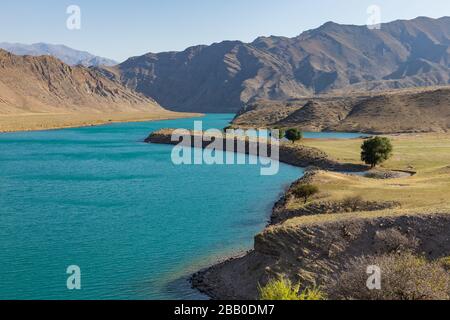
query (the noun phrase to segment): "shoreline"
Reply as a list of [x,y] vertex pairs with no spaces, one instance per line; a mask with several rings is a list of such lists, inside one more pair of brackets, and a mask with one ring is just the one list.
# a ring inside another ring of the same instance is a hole
[[[304,181],[308,182],[310,177],[308,168],[313,176],[317,169],[327,172],[334,172],[338,173],[347,172],[350,176],[352,172],[372,172],[380,177],[378,179],[389,179],[402,178],[415,175],[417,172],[400,170],[371,170],[367,166],[348,163],[343,163],[333,159],[327,154],[319,149],[312,147],[282,143],[280,147],[280,157],[279,161],[290,165],[305,168],[305,175],[292,183],[290,188],[284,191],[279,199],[272,208],[272,215],[265,228],[256,236],[253,248],[245,252],[237,252],[233,255],[226,255],[191,275],[189,282],[194,289],[214,300],[231,299],[246,299],[254,297],[248,281],[253,275],[244,275],[240,282],[241,274],[245,274],[249,268],[254,268],[267,262],[270,264],[274,257],[271,245],[260,239],[271,228],[277,227],[277,218],[283,218],[279,211],[283,206],[283,202],[289,194],[292,185]],[[171,141],[172,129],[162,129],[151,134],[144,142],[151,143],[177,145],[179,141]],[[388,202],[384,203],[367,202],[364,209],[369,212],[374,212],[380,209],[385,211],[396,208],[397,204]],[[249,150],[250,140],[246,139],[245,154],[251,154]],[[203,148],[207,147],[212,141],[203,141]],[[194,141],[194,136],[199,133],[191,132],[191,140]],[[226,138],[221,141],[221,145],[225,148]],[[260,248],[270,247],[266,252]],[[243,139],[238,137],[234,137],[235,144],[237,139]]]
[[[292,145],[284,143],[280,145],[280,157],[278,161],[291,165],[305,169],[305,175],[290,184],[292,185],[304,179],[308,179],[307,169],[313,167],[323,170],[337,172],[341,171],[356,172],[366,171],[370,173],[370,167],[348,163],[344,164],[332,159],[325,153],[318,149],[299,145]],[[223,282],[216,276],[230,265],[238,264],[242,261],[251,260],[254,255],[255,250],[254,248],[244,252],[237,252],[233,255],[229,255],[217,260],[209,266],[202,269],[192,274],[189,280],[193,288],[212,299],[217,300],[235,298],[241,299],[244,297],[234,296],[230,296],[226,288],[222,288]],[[152,133],[144,142],[148,143],[176,145],[180,142],[171,140],[173,129],[163,129]],[[283,191],[279,200],[273,206],[271,212],[271,218],[267,223],[266,228],[274,225],[273,218],[280,203],[287,195],[289,191]],[[246,139],[245,153],[250,154],[249,149],[250,141]],[[206,148],[212,141],[203,141],[202,147]],[[199,133],[191,132],[191,141],[194,142],[194,136]],[[395,175],[396,171],[386,171],[387,175]],[[221,144],[225,150],[226,139],[222,139]],[[237,143],[238,137],[234,137],[234,143]]]
[[[337,172],[341,171],[346,172],[362,172],[369,171],[370,167],[365,165],[350,163],[342,163],[329,157],[325,152],[313,147],[308,147],[301,144],[296,144],[292,145],[287,143],[279,143],[279,159],[274,159],[283,163],[297,167],[303,168],[314,167],[324,170]],[[172,134],[175,129],[161,129],[150,134],[144,141],[148,143],[172,145],[177,145],[182,141],[172,141]],[[251,146],[258,142],[256,140],[247,138],[245,141],[245,154],[249,155],[260,156],[259,149]],[[223,138],[217,139],[221,144],[221,151],[226,150],[227,142],[234,143],[234,150],[238,150],[238,141],[243,141],[243,137],[235,137],[232,139]],[[187,145],[183,143],[180,144],[189,147],[194,147],[195,137],[199,135],[199,132],[191,132],[191,144]],[[211,141],[206,141],[202,138],[202,148],[205,149],[211,144]]]
[[143,113],[139,112],[131,113],[92,114],[70,113],[46,114],[48,113],[36,114],[26,114],[0,115],[0,134],[23,132],[32,132],[58,130],[76,128],[91,127],[117,123],[148,122],[170,120],[186,118],[195,118],[204,116],[204,114],[198,113],[189,113],[169,112],[157,113]]

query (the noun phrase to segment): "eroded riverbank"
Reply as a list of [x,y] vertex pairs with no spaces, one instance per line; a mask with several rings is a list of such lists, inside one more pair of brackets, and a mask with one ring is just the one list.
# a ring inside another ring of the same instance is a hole
[[[318,286],[325,287],[342,268],[347,260],[366,254],[381,254],[399,250],[399,244],[414,252],[425,253],[430,260],[450,255],[450,242],[447,232],[450,221],[449,208],[444,207],[411,209],[408,202],[399,197],[399,201],[386,199],[381,200],[374,192],[375,199],[360,197],[356,191],[363,186],[367,188],[385,185],[387,195],[390,188],[408,187],[410,183],[422,179],[422,172],[413,177],[416,172],[411,170],[411,163],[406,170],[396,165],[400,169],[394,170],[384,169],[376,171],[370,178],[333,172],[336,168],[346,166],[319,151],[322,157],[311,157],[311,147],[301,147],[302,151],[292,150],[293,146],[281,147],[290,157],[280,156],[280,160],[294,165],[307,163],[311,166],[332,171],[311,171],[295,183],[311,183],[332,188],[328,191],[324,191],[310,203],[305,206],[296,204],[289,189],[274,208],[270,225],[261,233],[255,237],[254,249],[248,253],[222,262],[195,274],[192,278],[192,285],[213,299],[257,299],[257,284],[264,284],[269,280],[283,275],[305,286]],[[164,130],[149,137],[148,142],[177,144],[170,140],[170,130]],[[341,187],[340,182],[349,180],[345,187]],[[304,157],[302,159],[292,160],[296,156]]]

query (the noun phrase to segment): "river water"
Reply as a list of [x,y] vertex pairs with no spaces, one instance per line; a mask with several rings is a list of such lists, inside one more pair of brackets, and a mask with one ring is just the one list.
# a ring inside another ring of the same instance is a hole
[[[187,278],[190,274],[221,257],[251,248],[254,235],[263,229],[274,203],[287,185],[302,176],[303,170],[282,164],[276,176],[260,176],[260,166],[250,165],[220,166],[175,166],[171,160],[172,146],[147,144],[142,142],[150,132],[163,128],[192,128],[195,118],[153,122],[112,124],[104,126],[36,132],[1,134],[0,142],[0,299],[205,299],[202,295],[190,288]],[[204,128],[225,128],[234,115],[216,114],[202,118]],[[81,268],[81,290],[68,290],[66,268],[72,264]],[[324,136],[333,138],[333,132]]]

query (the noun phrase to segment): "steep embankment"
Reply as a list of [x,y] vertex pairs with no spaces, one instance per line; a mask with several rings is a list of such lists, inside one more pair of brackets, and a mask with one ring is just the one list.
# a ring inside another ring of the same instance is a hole
[[397,252],[399,250],[411,250],[419,254],[425,254],[430,260],[448,256],[450,252],[450,238],[447,233],[450,228],[450,214],[446,212],[434,212],[425,214],[400,213],[396,215],[367,213],[356,216],[347,213],[323,217],[306,217],[293,219],[284,224],[270,227],[255,237],[254,250],[244,256],[226,261],[193,276],[193,286],[215,299],[256,299],[258,284],[264,285],[271,279],[286,276],[305,287],[319,286],[325,290],[343,269],[347,262],[358,257]]
[[346,97],[324,96],[286,102],[278,102],[262,101],[254,104],[250,107],[242,110],[240,114],[233,121],[233,126],[256,127],[266,126],[297,127],[307,131],[337,131],[377,133],[445,132],[450,129],[450,88],[445,86],[440,88],[426,88],[405,90],[394,92],[379,93],[372,96],[354,95]]
[[161,104],[177,111],[214,112],[236,112],[243,106],[258,100],[279,100],[296,99],[328,93],[340,94],[357,91],[364,92],[413,87],[449,84],[450,42],[450,18],[435,19],[421,17],[411,20],[401,20],[383,24],[379,30],[371,30],[365,26],[345,25],[329,22],[316,29],[307,31],[294,38],[280,37],[261,37],[250,43],[235,41],[226,41],[208,46],[197,46],[189,48],[182,52],[149,53],[139,57],[134,57],[115,67],[104,69],[105,74],[114,77],[129,87],[154,98]]
[[[370,256],[407,251],[412,251],[432,260],[450,255],[450,207],[447,196],[450,191],[450,138],[448,134],[422,134],[418,135],[403,135],[391,137],[395,152],[393,157],[383,165],[385,169],[417,170],[416,175],[391,179],[376,179],[355,175],[321,171],[311,171],[292,185],[307,183],[318,186],[320,192],[306,203],[294,196],[292,187],[275,206],[272,213],[271,224],[255,238],[254,250],[240,257],[229,260],[202,271],[193,277],[193,285],[214,298],[223,299],[256,299],[258,285],[265,285],[269,279],[275,279],[283,275],[288,277],[295,283],[300,282],[303,287],[320,286],[324,291],[352,259],[364,256]],[[361,140],[315,141],[311,140],[303,143],[326,150],[337,159],[358,163]]]
[[153,100],[131,90],[103,76],[95,70],[83,67],[72,67],[67,65],[55,58],[49,56],[35,57],[28,56],[22,57],[0,50],[0,131],[39,129],[80,125],[100,122],[119,121],[123,119],[138,120],[142,118],[154,119],[181,116],[164,109]]

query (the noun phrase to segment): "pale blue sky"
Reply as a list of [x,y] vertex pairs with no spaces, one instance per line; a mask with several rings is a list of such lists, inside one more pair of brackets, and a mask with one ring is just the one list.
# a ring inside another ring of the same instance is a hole
[[[30,43],[38,42],[59,43],[121,61],[129,57],[146,53],[176,50],[182,50],[189,46],[199,44],[208,44],[225,40],[240,40],[249,42],[261,35],[280,35],[292,37],[308,29],[315,28],[327,21],[352,24],[365,24],[368,17],[366,13],[367,7],[375,3],[382,8],[382,22],[400,19],[409,19],[419,16],[440,17],[445,15],[450,16],[450,0],[271,0],[102,0],[2,0],[0,6],[0,41]],[[71,4],[79,5],[82,11],[82,29],[77,31],[69,31],[66,27],[66,8]]]

